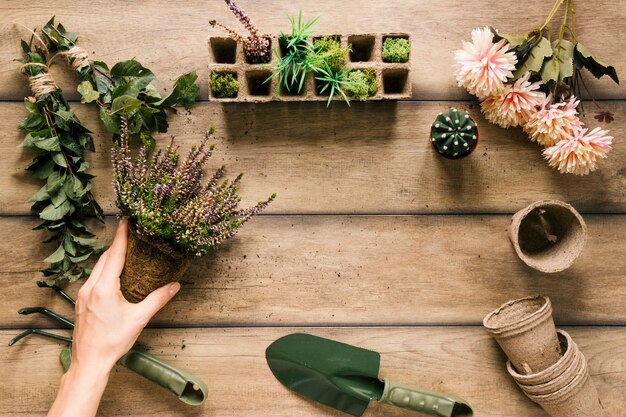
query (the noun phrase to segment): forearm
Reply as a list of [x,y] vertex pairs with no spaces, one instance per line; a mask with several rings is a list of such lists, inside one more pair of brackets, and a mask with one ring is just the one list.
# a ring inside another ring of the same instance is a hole
[[99,403],[108,381],[110,372],[110,368],[104,367],[92,367],[72,365],[67,372],[62,378],[57,396],[47,416],[48,417],[91,417],[96,415]]

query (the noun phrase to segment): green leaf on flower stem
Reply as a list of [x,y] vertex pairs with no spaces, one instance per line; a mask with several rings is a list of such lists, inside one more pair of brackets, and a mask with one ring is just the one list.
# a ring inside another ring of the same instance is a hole
[[561,40],[560,42],[557,40],[552,43],[553,52],[553,56],[546,60],[541,70],[541,75],[543,83],[548,83],[549,81],[562,82],[564,78],[573,76],[573,63],[574,45],[570,42],[566,40]]
[[62,348],[62,349],[59,356],[60,362],[63,368],[64,372],[67,372],[71,364],[72,351],[71,350],[71,345],[67,345]]
[[497,36],[501,38],[506,40],[511,46],[513,48],[520,46],[527,42],[528,38],[526,35],[518,34],[497,34]]
[[118,113],[125,115],[139,108],[144,103],[140,100],[127,95],[123,95],[114,99],[112,103],[111,110],[111,115]]
[[44,127],[44,123],[45,121],[44,117],[40,114],[36,113],[32,113],[21,121],[18,127],[23,130],[33,131]]
[[82,82],[78,85],[77,90],[81,96],[81,103],[89,103],[99,99],[99,92],[94,90],[91,82],[86,80]]
[[543,36],[538,43],[530,50],[525,61],[517,69],[514,74],[514,78],[519,78],[527,72],[534,72],[539,73],[546,58],[552,56],[553,52],[550,42]]
[[608,65],[591,53],[592,52],[580,43],[577,42],[574,53],[574,62],[578,69],[587,68],[596,78],[600,78],[604,75],[608,75],[613,81],[619,84],[619,79],[614,67]]
[[148,69],[142,66],[138,61],[133,59],[129,60],[123,61],[117,63],[111,68],[110,72],[111,76],[116,77],[126,77],[130,76],[135,77],[143,77],[147,78],[152,77],[154,80],[154,74]]
[[60,206],[56,207],[52,204],[49,205],[40,212],[40,218],[46,220],[59,220],[65,216],[66,214],[70,212],[71,206],[69,200],[65,200]]
[[88,246],[93,244],[97,241],[95,239],[91,238],[84,238],[76,236],[73,236],[73,240],[78,244]]
[[51,175],[54,170],[55,164],[51,159],[41,159],[27,169],[32,171],[32,177],[36,179],[47,179]]
[[53,192],[62,187],[64,182],[66,178],[65,174],[61,174],[59,171],[55,171],[50,174],[47,179],[47,188],[48,192]]
[[56,251],[42,261],[48,263],[55,263],[59,262],[63,260],[65,256],[65,250],[62,244],[55,250]]

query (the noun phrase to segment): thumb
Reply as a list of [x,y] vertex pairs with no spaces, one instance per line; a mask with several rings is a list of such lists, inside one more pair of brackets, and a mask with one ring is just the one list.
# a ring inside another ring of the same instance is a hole
[[149,320],[175,296],[180,289],[180,282],[172,282],[161,287],[149,294],[144,300],[137,304],[147,318]]

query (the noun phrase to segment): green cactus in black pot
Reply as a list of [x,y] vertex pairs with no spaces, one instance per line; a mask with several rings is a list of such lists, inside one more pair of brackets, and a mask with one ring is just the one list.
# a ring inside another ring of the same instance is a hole
[[470,154],[476,146],[479,138],[478,129],[476,123],[468,113],[452,108],[446,112],[438,114],[431,128],[431,135],[430,139],[432,144],[439,154],[447,158],[456,159],[464,157]]

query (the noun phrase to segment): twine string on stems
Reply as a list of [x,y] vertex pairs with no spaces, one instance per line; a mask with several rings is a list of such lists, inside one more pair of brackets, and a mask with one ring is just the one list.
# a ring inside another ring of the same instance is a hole
[[88,53],[82,48],[78,46],[74,46],[62,54],[68,59],[68,60],[73,69],[77,71],[82,67],[90,65],[91,61]]
[[[36,75],[29,75],[29,84],[32,91],[35,97],[39,97],[45,94],[51,93],[59,89],[54,80],[47,71],[43,71]],[[25,67],[35,65],[42,66],[48,68],[43,64],[39,64],[30,63],[23,66]]]

